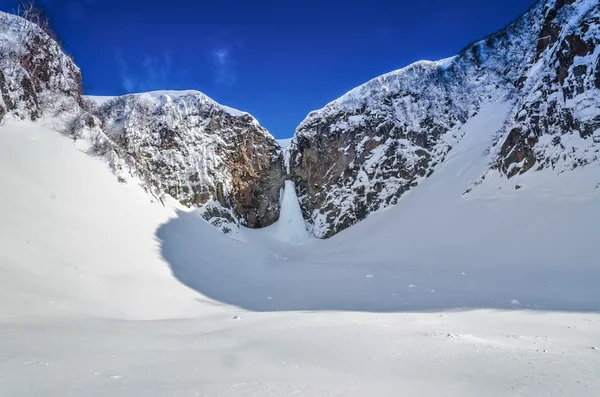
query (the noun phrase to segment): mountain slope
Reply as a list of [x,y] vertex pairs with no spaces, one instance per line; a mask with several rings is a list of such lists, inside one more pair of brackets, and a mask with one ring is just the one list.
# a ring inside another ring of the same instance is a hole
[[185,205],[202,207],[207,221],[227,232],[236,231],[240,224],[252,227],[264,227],[276,221],[279,213],[279,193],[285,178],[281,149],[270,134],[250,115],[219,104],[198,91],[169,91],[130,95],[107,100],[82,97],[80,71],[52,37],[39,26],[20,17],[0,12],[0,49],[3,55],[0,64],[0,122],[7,115],[20,119],[40,120],[74,139],[88,141],[90,154],[104,156],[119,176],[133,174],[149,193],[160,199],[167,193]]
[[88,101],[81,96],[81,76],[78,68],[46,32],[22,18],[0,13],[0,45],[4,55],[0,69],[0,120],[10,113],[11,117],[37,119],[43,116],[60,131],[76,139],[91,140],[90,154],[105,156],[118,175],[133,174],[149,193],[162,200],[165,194],[174,197],[184,205],[202,207],[205,219],[227,233],[237,233],[240,225],[258,228],[273,224],[279,218],[279,195],[288,176],[294,181],[304,216],[314,236],[327,238],[397,201],[427,178],[444,162],[452,149],[465,137],[464,125],[490,103],[507,103],[511,106],[502,124],[487,132],[497,135],[488,149],[493,154],[488,169],[461,188],[466,197],[485,182],[489,174],[497,171],[507,179],[532,170],[552,169],[557,175],[598,161],[600,149],[600,7],[595,0],[542,0],[523,16],[502,31],[472,45],[453,58],[435,62],[423,61],[377,78],[353,90],[321,110],[313,112],[299,126],[289,148],[282,149],[270,134],[250,115],[219,104],[198,91],[168,91],[129,95],[108,100]]
[[0,317],[32,317],[52,314],[60,316],[92,315],[132,319],[147,319],[192,316],[196,306],[194,293],[181,286],[171,275],[156,249],[155,229],[160,223],[167,222],[175,213],[173,206],[164,207],[157,203],[130,179],[128,183],[119,183],[103,160],[93,158],[78,149],[71,140],[37,123],[8,120],[0,129],[0,177],[3,187],[0,191],[0,280]]
[[[310,113],[297,129],[290,150],[291,175],[297,186],[304,213],[317,237],[329,237],[359,221],[378,209],[397,203],[399,198],[431,175],[446,158],[449,152],[464,136],[463,125],[478,114],[483,105],[500,101],[512,104],[503,124],[490,133],[498,135],[490,148],[495,154],[489,165],[509,178],[532,169],[554,168],[557,173],[597,161],[599,148],[600,90],[596,83],[600,68],[599,4],[594,0],[543,0],[506,29],[468,47],[456,57],[437,62],[423,61],[377,78],[351,91],[321,110]],[[482,183],[486,175],[484,170],[481,178],[464,187],[465,192]]]
[[207,219],[219,226],[224,222],[230,226],[239,223],[251,227],[264,227],[276,221],[279,213],[279,192],[282,187],[285,176],[281,151],[273,137],[250,115],[219,104],[199,91],[159,91],[148,93],[127,95],[102,102],[94,111],[102,122],[102,130],[106,137],[94,150],[106,156],[112,156],[115,168],[128,168],[143,181],[145,187],[156,195],[168,194],[187,206],[204,206]]

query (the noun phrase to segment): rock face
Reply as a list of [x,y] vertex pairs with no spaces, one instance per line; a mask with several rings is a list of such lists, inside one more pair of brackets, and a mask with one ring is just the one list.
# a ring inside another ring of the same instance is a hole
[[497,157],[491,167],[510,177],[534,168],[570,169],[597,160],[600,146],[600,34],[599,30],[600,6],[596,0],[542,0],[527,13],[502,31],[468,47],[455,57],[437,62],[420,62],[377,78],[355,89],[318,111],[310,113],[297,129],[289,153],[292,178],[296,184],[304,214],[317,237],[326,238],[352,225],[378,209],[396,203],[402,195],[432,173],[462,136],[460,127],[488,103],[511,102],[513,109],[493,151]]
[[543,2],[538,6],[541,10],[543,23],[537,35],[537,44],[533,58],[523,71],[513,118],[509,121],[506,137],[503,142],[495,166],[509,177],[534,169],[553,168],[563,170],[585,165],[599,159],[600,139],[600,57],[600,4],[596,1],[555,0]]
[[101,105],[95,112],[102,122],[102,130],[113,144],[110,148],[115,152],[115,156],[123,162],[141,178],[146,186],[155,193],[167,193],[187,206],[205,206],[207,219],[217,218],[226,219],[230,224],[238,222],[252,228],[268,226],[277,220],[279,212],[279,192],[283,185],[285,174],[281,149],[272,136],[250,115],[218,104],[207,96],[197,91],[164,91],[117,97]]
[[59,45],[46,32],[36,25],[18,16],[0,12],[0,120],[8,113],[20,118],[38,119],[44,112],[52,114],[66,110],[71,110],[79,107],[81,96],[81,75],[79,69],[73,62],[71,58],[64,54]]

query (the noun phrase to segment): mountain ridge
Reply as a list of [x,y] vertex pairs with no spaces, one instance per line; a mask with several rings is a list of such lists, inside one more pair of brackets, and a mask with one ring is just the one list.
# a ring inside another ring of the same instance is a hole
[[[556,168],[559,172],[598,160],[597,130],[600,125],[598,86],[592,85],[590,76],[600,73],[597,54],[599,5],[595,1],[545,0],[537,3],[526,13],[503,30],[472,44],[455,57],[436,62],[420,62],[373,79],[309,115],[298,127],[291,145],[292,177],[298,187],[304,214],[316,236],[328,237],[363,219],[374,211],[397,203],[400,197],[434,172],[455,144],[462,139],[460,126],[477,114],[482,105],[502,98],[514,102],[514,108],[490,150],[497,154],[488,171],[468,190],[483,182],[487,174],[495,170],[509,178],[540,167]],[[561,103],[559,93],[565,93],[571,99],[588,101],[584,104]],[[588,114],[580,114],[579,109],[587,109]],[[573,132],[582,139],[573,138]],[[582,64],[588,67],[582,72]]]
[[[91,140],[90,153],[106,157],[117,174],[126,172],[138,177],[147,191],[159,198],[168,193],[186,206],[199,207],[207,220],[229,234],[241,226],[260,228],[272,224],[279,218],[280,198],[285,179],[293,180],[308,229],[318,238],[328,238],[381,209],[398,203],[402,196],[434,173],[465,135],[462,127],[489,103],[511,103],[511,109],[501,130],[494,131],[495,139],[488,149],[491,158],[488,170],[463,189],[466,198],[494,172],[509,179],[532,170],[551,169],[558,174],[599,161],[600,144],[600,6],[594,0],[542,0],[504,29],[466,47],[456,56],[437,61],[420,61],[372,79],[317,110],[310,112],[296,130],[288,147],[283,147],[251,114],[224,106],[197,90],[161,91],[125,95],[106,100],[82,97],[79,69],[44,32],[14,16],[2,15],[4,43],[21,42],[9,59],[28,79],[20,80],[11,74],[8,62],[0,71],[0,85],[5,105],[0,104],[0,119],[5,113],[38,118],[45,112],[64,124],[60,131],[74,138]],[[38,76],[39,67],[26,62],[37,51],[31,43],[45,43],[51,50],[40,67],[46,72]],[[61,69],[70,71],[71,78],[55,81],[53,75],[70,76]],[[51,98],[42,106],[38,98]],[[4,76],[12,76],[8,85]]]

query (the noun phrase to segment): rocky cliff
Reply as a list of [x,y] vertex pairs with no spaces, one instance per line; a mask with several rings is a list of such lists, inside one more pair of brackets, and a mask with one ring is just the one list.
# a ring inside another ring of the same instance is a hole
[[499,152],[495,166],[509,177],[535,169],[552,168],[562,171],[582,166],[599,159],[600,135],[600,3],[593,0],[556,0],[541,2],[536,8],[541,23],[536,28],[535,45],[530,50],[530,58],[526,64],[517,85],[516,102],[512,117],[508,120],[505,135],[499,145]]
[[598,160],[600,115],[599,4],[594,0],[542,0],[527,13],[502,31],[468,47],[455,57],[437,62],[420,62],[377,78],[353,90],[320,110],[310,113],[297,129],[289,153],[292,178],[296,183],[304,214],[317,237],[328,237],[363,219],[371,212],[396,203],[401,196],[431,174],[462,137],[461,126],[478,113],[483,105],[508,101],[513,108],[492,149],[496,158],[490,166],[509,178],[532,169],[555,168],[560,172]]
[[17,16],[0,12],[0,121],[8,113],[20,118],[38,119],[44,112],[54,115],[63,111],[72,110],[79,107],[81,98],[81,76],[80,71],[69,56],[65,55],[60,46],[49,34],[37,25]]
[[166,193],[188,206],[207,206],[206,219],[219,218],[214,220],[220,226],[222,222],[233,224],[239,223],[254,228],[268,226],[277,220],[279,212],[279,193],[285,179],[282,151],[271,135],[250,115],[219,104],[199,91],[162,91],[117,97],[102,104],[94,111],[102,122],[102,130],[113,144],[109,147],[122,162],[144,181],[145,186],[156,193]]

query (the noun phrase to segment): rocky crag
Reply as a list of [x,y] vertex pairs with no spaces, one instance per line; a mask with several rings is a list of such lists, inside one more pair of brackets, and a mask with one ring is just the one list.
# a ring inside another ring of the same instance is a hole
[[600,142],[600,33],[599,28],[600,4],[592,0],[543,0],[505,29],[464,49],[458,56],[437,62],[420,62],[371,80],[317,111],[310,113],[297,129],[290,150],[290,166],[305,216],[317,237],[328,237],[363,219],[375,210],[397,203],[401,196],[431,174],[461,138],[461,127],[487,104],[510,101],[513,109],[496,141],[495,158],[489,168],[498,170],[508,178],[532,170],[555,168],[559,172],[598,161]]

